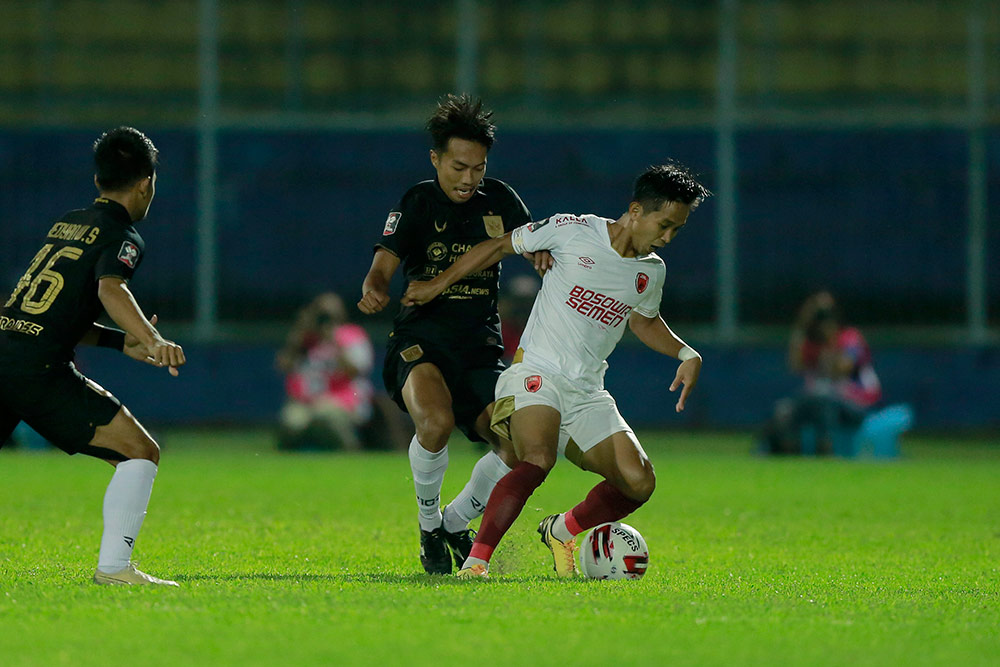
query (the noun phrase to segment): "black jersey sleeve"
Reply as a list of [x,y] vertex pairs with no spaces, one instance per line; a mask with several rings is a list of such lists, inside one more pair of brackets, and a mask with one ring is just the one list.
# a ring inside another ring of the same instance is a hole
[[376,244],[375,249],[384,248],[401,259],[408,255],[419,235],[428,208],[422,198],[412,188],[403,197],[394,209],[390,212],[383,229],[382,236]]
[[142,260],[144,253],[144,242],[137,233],[126,233],[111,240],[102,247],[94,267],[96,281],[106,277],[119,277],[127,281],[131,279]]

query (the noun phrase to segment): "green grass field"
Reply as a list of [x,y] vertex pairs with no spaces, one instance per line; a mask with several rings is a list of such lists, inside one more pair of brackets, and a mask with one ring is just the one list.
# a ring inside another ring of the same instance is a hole
[[[167,590],[104,588],[89,584],[99,545],[101,500],[112,469],[101,462],[54,452],[1,452],[0,467],[3,509],[0,525],[0,665],[344,664],[833,665],[997,665],[1000,651],[1000,447],[986,442],[910,439],[904,444],[905,459],[887,463],[831,460],[773,460],[749,456],[749,437],[740,435],[639,434],[658,469],[658,489],[652,500],[628,520],[645,535],[652,554],[647,576],[638,582],[557,581],[534,529],[541,516],[573,506],[597,479],[562,460],[528,505],[494,557],[493,580],[468,582],[422,575],[417,557],[417,532],[408,465],[404,454],[278,454],[271,449],[267,433],[163,433],[164,456],[135,558],[151,574],[179,580],[183,588]],[[455,440],[444,499],[457,493],[476,459],[471,446]]]

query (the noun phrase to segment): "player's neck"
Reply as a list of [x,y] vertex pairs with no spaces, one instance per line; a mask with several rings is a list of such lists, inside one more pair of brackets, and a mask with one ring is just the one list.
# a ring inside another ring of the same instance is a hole
[[131,220],[136,223],[136,217],[133,211],[136,204],[132,194],[128,192],[117,192],[99,191],[100,198],[115,202],[122,206],[128,213]]
[[627,225],[628,218],[628,214],[624,213],[615,223],[608,223],[608,232],[612,248],[623,258],[633,258],[637,256],[635,251],[631,242],[631,232]]

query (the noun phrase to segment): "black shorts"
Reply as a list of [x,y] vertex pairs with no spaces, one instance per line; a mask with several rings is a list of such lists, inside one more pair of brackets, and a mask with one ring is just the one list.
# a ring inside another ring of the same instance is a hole
[[89,443],[93,438],[97,427],[109,424],[121,407],[120,401],[98,385],[84,376],[71,363],[59,365],[37,374],[0,375],[0,448],[20,421],[24,421],[47,440],[69,454],[83,453],[106,458],[110,451],[92,447]]
[[383,370],[383,379],[387,392],[400,408],[407,411],[401,391],[412,368],[422,363],[432,363],[439,369],[452,396],[452,409],[456,424],[469,440],[483,442],[483,438],[476,432],[475,425],[477,418],[494,399],[494,392],[497,379],[505,367],[500,359],[501,349],[495,346],[471,348],[463,348],[450,345],[446,342],[433,343],[404,333],[394,335],[390,338]]

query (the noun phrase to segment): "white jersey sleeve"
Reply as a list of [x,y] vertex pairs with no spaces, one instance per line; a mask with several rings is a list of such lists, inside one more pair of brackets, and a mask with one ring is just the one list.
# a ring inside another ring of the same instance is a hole
[[534,252],[540,250],[551,250],[557,243],[557,226],[549,223],[560,216],[552,216],[541,221],[531,222],[514,229],[511,235],[511,241],[515,253]]
[[661,263],[658,265],[654,265],[650,279],[650,284],[647,289],[643,292],[644,299],[634,308],[634,311],[648,318],[655,318],[659,313],[660,304],[662,297],[662,293],[665,281],[665,265]]

